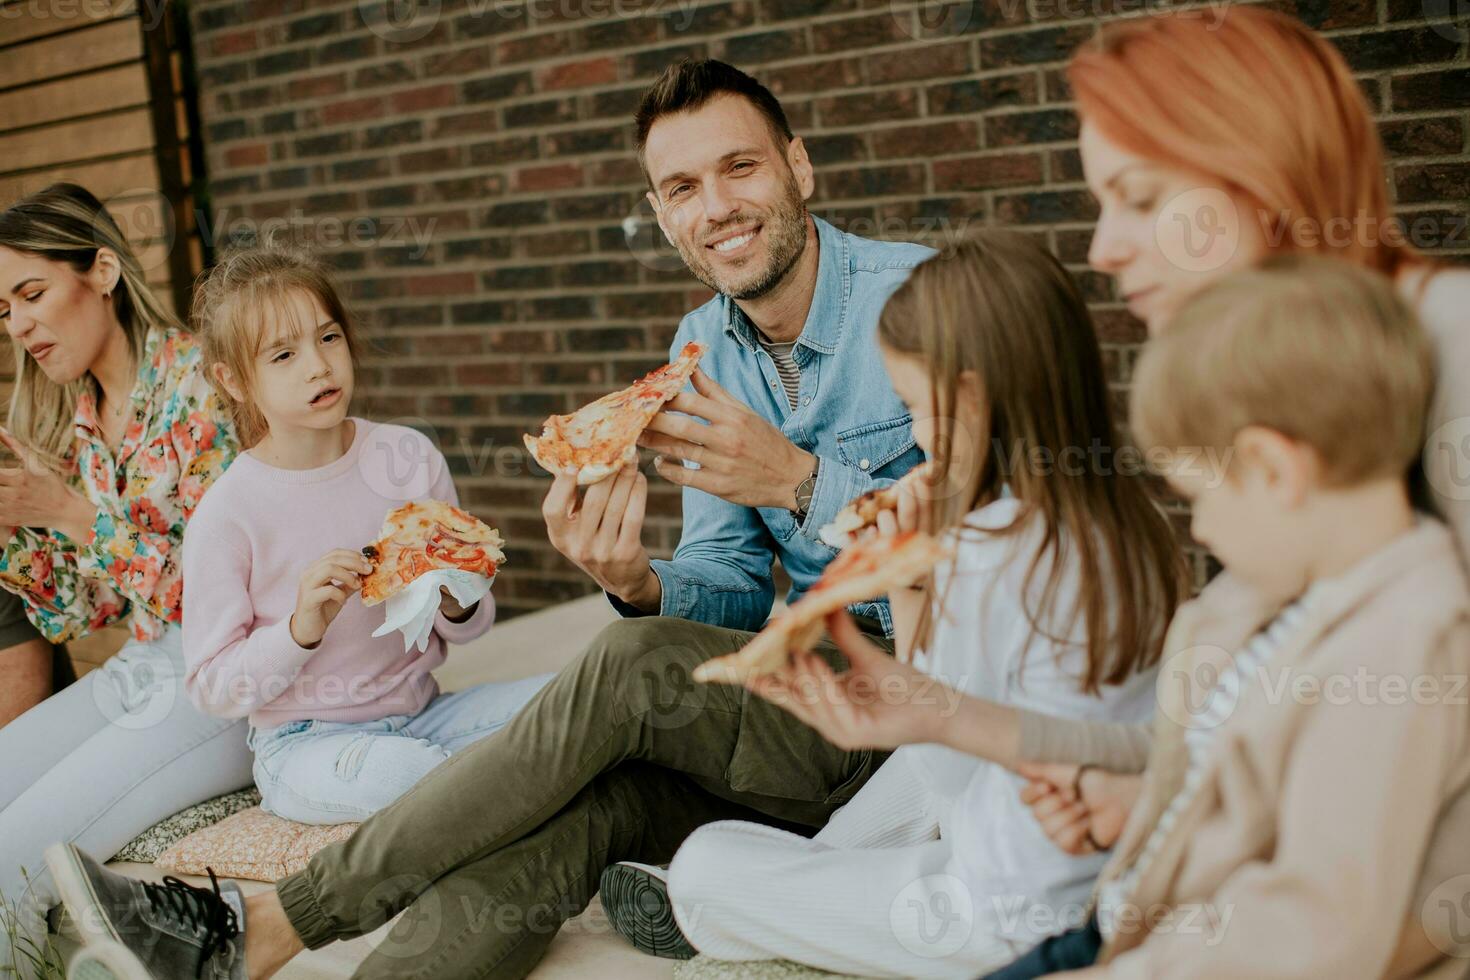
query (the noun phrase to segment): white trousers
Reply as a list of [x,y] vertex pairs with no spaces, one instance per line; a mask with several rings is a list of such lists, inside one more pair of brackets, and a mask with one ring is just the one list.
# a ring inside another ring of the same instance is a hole
[[972,980],[1014,960],[1025,949],[999,936],[976,911],[975,894],[953,864],[949,843],[938,838],[940,802],[929,791],[899,751],[878,770],[858,794],[812,839],[752,823],[724,820],[699,828],[682,844],[669,869],[669,892],[676,920],[696,950],[726,960],[786,959],[833,972],[882,977],[953,978]]
[[[19,912],[18,927],[39,944],[44,942],[45,913],[59,901],[43,861],[43,849],[55,842],[71,842],[104,861],[156,821],[206,799],[251,785],[252,755],[246,744],[246,722],[205,716],[192,705],[183,688],[184,668],[179,627],[152,643],[131,641],[105,664],[0,729],[0,895]],[[13,958],[4,931],[0,929],[0,974]]]

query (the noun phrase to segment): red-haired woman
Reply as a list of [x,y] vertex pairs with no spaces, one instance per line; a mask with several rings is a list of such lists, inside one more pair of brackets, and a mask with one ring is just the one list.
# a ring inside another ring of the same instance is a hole
[[[1283,250],[1331,255],[1387,275],[1420,316],[1435,343],[1439,382],[1423,459],[1429,500],[1450,522],[1463,552],[1470,552],[1470,493],[1461,471],[1470,421],[1470,270],[1447,268],[1424,259],[1406,228],[1391,212],[1377,128],[1359,86],[1334,46],[1295,19],[1263,8],[1234,6],[1218,23],[1186,11],[1119,24],[1073,56],[1068,72],[1081,119],[1080,146],[1085,179],[1101,208],[1088,262],[1116,280],[1119,293],[1152,334],[1167,329],[1170,316],[1198,288]],[[1119,774],[1120,756],[1103,750],[1107,733],[1096,726],[1039,719],[1030,726],[1023,754],[1059,763],[1037,769],[1025,796],[1057,844],[1079,853],[1112,845],[1140,794],[1143,776]],[[1150,856],[1174,848],[1168,815],[1155,805],[1133,815],[1148,841],[1140,856],[1114,858],[1098,887],[1098,912],[1085,927],[1053,938],[993,977],[1013,980],[1090,966],[1089,973],[1143,971],[1139,957],[1114,956],[1154,928],[1147,918],[1124,943],[1116,941],[1131,892]],[[1463,799],[1424,819],[1438,821],[1391,963],[1361,963],[1365,975],[1456,975],[1451,931],[1434,924],[1438,898],[1460,910],[1466,895],[1451,888],[1470,868],[1470,802]],[[1207,758],[1191,754],[1189,771],[1165,780],[1151,771],[1148,800],[1180,801],[1210,767]],[[1256,948],[1261,976],[1291,973],[1292,965],[1315,964],[1313,936],[1297,935],[1293,954]],[[1322,896],[1298,881],[1297,900],[1307,902],[1360,896]],[[1203,948],[1198,962],[1203,976],[1226,962]],[[1179,738],[1178,726],[1159,725],[1156,739]],[[1364,867],[1363,888],[1374,887]]]

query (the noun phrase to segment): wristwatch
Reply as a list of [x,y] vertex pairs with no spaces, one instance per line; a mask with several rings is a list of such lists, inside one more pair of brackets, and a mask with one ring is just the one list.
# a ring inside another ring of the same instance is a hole
[[813,498],[820,470],[820,457],[816,457],[817,461],[812,473],[797,488],[795,494],[795,501],[796,505],[794,512],[798,524],[804,523]]

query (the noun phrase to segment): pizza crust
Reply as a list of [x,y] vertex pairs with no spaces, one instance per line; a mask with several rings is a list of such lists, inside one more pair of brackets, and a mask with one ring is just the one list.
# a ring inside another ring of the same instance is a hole
[[524,444],[538,464],[553,474],[558,474],[573,466],[577,467],[578,486],[589,486],[616,474],[625,466],[637,462],[637,439],[657,413],[685,387],[707,349],[706,344],[687,343],[676,360],[650,373],[630,386],[602,397],[570,415],[554,415],[545,420],[541,436],[524,435]]
[[[820,640],[829,614],[909,585],[953,553],[923,532],[911,532],[892,538],[868,537],[839,556],[812,588],[786,612],[771,622],[739,652],[709,660],[697,667],[691,676],[699,682],[743,684],[754,678],[776,672],[788,664],[792,653],[809,650]],[[842,563],[860,563],[866,560],[876,561],[878,567],[851,577],[842,577]]]

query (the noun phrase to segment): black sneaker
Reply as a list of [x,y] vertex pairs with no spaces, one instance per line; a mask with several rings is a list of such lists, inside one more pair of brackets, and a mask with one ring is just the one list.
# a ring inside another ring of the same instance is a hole
[[600,894],[603,907],[613,927],[636,948],[645,953],[662,958],[687,960],[698,954],[684,935],[675,920],[667,888],[667,868],[628,862],[621,862],[605,868],[600,880]]
[[106,977],[105,969],[121,980],[180,980],[187,977],[215,980],[245,980],[243,943],[244,901],[238,886],[228,881],[222,886],[209,870],[213,890],[192,886],[169,875],[161,884],[139,881],[110,871],[69,843],[48,847],[45,856],[57,889],[90,954],[77,966],[93,976]]

